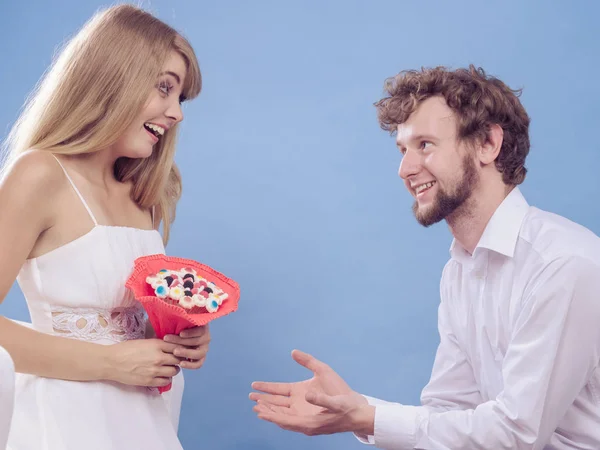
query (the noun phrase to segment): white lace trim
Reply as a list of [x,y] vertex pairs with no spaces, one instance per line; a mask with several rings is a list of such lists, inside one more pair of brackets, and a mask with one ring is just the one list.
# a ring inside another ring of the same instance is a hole
[[63,308],[52,309],[52,322],[54,332],[59,336],[89,341],[100,340],[109,340],[117,342],[128,340],[144,338],[146,324],[143,307],[136,306],[127,308],[120,307],[111,310],[105,309]]

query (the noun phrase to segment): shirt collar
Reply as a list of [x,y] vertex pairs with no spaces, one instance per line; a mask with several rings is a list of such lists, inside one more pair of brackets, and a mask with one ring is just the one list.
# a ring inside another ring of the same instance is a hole
[[[515,249],[522,223],[529,209],[529,205],[517,186],[507,196],[495,211],[488,223],[475,249],[480,248],[485,248],[512,258],[514,254]],[[453,258],[469,255],[455,239],[454,239],[450,248],[450,253]]]

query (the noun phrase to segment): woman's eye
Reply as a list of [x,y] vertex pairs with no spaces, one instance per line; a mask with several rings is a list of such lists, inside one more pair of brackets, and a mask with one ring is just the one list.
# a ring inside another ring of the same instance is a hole
[[170,92],[172,88],[173,87],[164,82],[160,82],[158,87],[159,91],[165,95],[169,95]]

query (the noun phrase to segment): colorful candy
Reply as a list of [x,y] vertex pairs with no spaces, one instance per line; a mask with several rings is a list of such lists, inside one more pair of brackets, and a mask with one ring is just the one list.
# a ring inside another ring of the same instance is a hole
[[195,307],[204,308],[210,313],[216,312],[223,301],[228,298],[228,294],[218,288],[215,284],[200,276],[192,269],[184,268],[178,271],[163,269],[159,271],[156,275],[147,277],[146,281],[154,290],[157,297],[178,305],[186,309],[191,309]]

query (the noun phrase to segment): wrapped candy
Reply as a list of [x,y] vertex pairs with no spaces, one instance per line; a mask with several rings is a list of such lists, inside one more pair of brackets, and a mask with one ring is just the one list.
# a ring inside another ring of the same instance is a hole
[[146,278],[146,282],[154,289],[155,296],[171,303],[182,307],[196,313],[202,312],[200,308],[204,308],[207,312],[212,313],[216,312],[229,295],[212,282],[200,275],[193,268],[183,268],[179,270],[172,270],[162,269],[157,273]]

